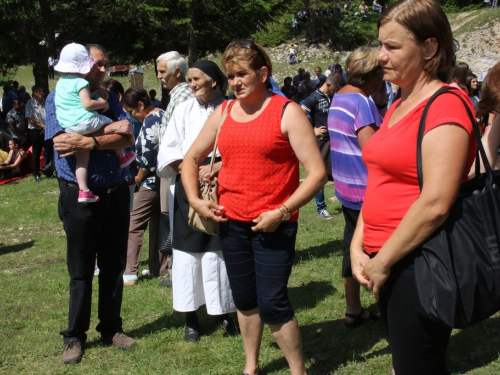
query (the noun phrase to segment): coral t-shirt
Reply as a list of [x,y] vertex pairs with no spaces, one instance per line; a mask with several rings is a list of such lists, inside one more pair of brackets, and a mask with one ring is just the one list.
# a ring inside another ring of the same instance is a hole
[[[233,119],[230,111],[220,130],[218,141],[218,146],[221,156],[223,165],[219,173],[219,204],[225,207],[225,216],[230,219],[249,223],[263,212],[276,209],[286,201],[295,191],[299,186],[299,162],[288,140],[281,131],[281,121],[284,105],[291,100],[278,95],[273,95],[263,112],[256,118],[247,122],[238,122]],[[290,223],[298,220],[298,210],[291,214]],[[222,111],[227,102],[222,105]]]
[[[399,101],[395,102],[389,109],[379,130],[369,139],[363,150],[363,158],[368,170],[368,178],[364,203],[362,208],[364,224],[364,246],[368,253],[378,252],[392,234],[410,207],[420,195],[417,173],[417,140],[419,123],[425,106],[429,100],[426,99],[390,128],[388,128],[389,121]],[[465,129],[469,135],[469,145],[467,161],[464,171],[462,182],[467,181],[467,176],[476,154],[477,144],[473,134],[472,125],[462,101],[454,95],[445,93],[439,96],[432,104],[427,115],[425,133],[441,125],[453,123]],[[457,91],[468,104],[473,112],[473,106],[465,93]]]

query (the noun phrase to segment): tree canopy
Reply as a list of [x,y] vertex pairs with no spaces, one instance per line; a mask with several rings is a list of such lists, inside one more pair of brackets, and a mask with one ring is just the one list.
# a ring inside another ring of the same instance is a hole
[[47,60],[50,55],[57,56],[63,46],[71,42],[101,44],[108,52],[112,64],[137,63],[153,59],[164,52],[175,50],[188,55],[192,63],[201,55],[222,50],[231,40],[247,38],[256,30],[258,23],[262,25],[271,20],[284,9],[286,0],[243,0],[239,1],[213,0],[196,1],[190,0],[0,0],[0,21],[2,25],[0,32],[0,64],[6,67],[32,63],[36,83],[48,88],[47,74],[48,76]]

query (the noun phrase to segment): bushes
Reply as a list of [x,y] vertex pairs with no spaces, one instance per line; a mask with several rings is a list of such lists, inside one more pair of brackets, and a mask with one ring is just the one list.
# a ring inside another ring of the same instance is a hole
[[372,45],[376,43],[377,34],[376,25],[373,19],[373,15],[365,19],[362,18],[352,10],[347,10],[342,12],[342,17],[335,17],[321,16],[317,18],[316,35],[318,41],[328,42],[334,48],[340,50],[352,50],[360,46],[367,45]]
[[376,41],[377,30],[376,29],[376,21],[377,17],[375,13],[364,19],[358,15],[354,15],[354,10],[358,8],[353,8],[353,10],[342,11],[342,17],[333,16],[319,15],[315,17],[315,27],[309,22],[305,24],[298,30],[291,28],[291,14],[284,15],[277,21],[271,23],[252,36],[255,41],[265,46],[274,46],[296,39],[305,38],[312,42],[325,42],[330,44],[334,48],[341,50],[351,50],[363,45],[374,45]]
[[302,30],[298,31],[291,27],[291,15],[283,15],[279,20],[268,24],[263,28],[259,31],[252,35],[252,39],[258,43],[264,46],[275,46],[293,39],[299,37],[303,34]]

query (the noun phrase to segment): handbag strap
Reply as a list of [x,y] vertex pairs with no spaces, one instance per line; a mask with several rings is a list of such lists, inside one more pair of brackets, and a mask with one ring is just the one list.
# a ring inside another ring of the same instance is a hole
[[459,93],[449,86],[444,86],[435,92],[430,98],[424,109],[419,125],[417,143],[417,172],[420,191],[422,190],[423,182],[422,159],[422,149],[421,151],[422,142],[425,130],[425,123],[429,109],[433,101],[439,96],[445,93],[453,94],[461,100],[465,108],[472,125],[475,138],[478,145],[478,152],[476,155],[476,176],[479,176],[480,164],[479,154],[481,155],[482,161],[486,171],[488,183],[487,186],[491,186],[493,182],[493,172],[490,164],[487,158],[486,153],[482,144],[478,126],[475,119],[469,107]]
[[225,120],[229,112],[229,108],[233,101],[232,99],[227,101],[227,104],[222,115],[219,125],[217,129],[216,137],[215,139],[214,146],[211,159],[209,172],[210,174],[212,173],[215,157],[217,146],[218,141],[218,137],[221,127]]

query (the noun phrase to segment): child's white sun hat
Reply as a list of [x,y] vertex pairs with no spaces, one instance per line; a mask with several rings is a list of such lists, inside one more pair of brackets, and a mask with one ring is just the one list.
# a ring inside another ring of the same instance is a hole
[[76,43],[72,43],[65,46],[61,51],[59,62],[57,64],[54,68],[57,71],[61,73],[75,73],[86,74],[90,72],[91,66],[91,59],[88,52],[84,46]]

